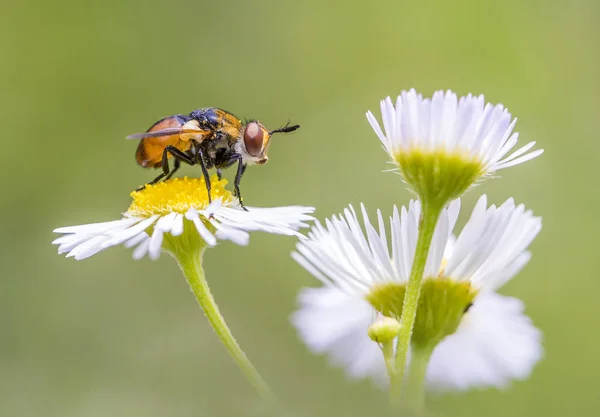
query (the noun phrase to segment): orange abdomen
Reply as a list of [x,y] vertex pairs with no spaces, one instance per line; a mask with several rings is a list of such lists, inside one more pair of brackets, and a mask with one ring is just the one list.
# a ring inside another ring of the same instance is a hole
[[[136,160],[139,165],[143,167],[153,168],[157,168],[161,166],[164,150],[169,145],[173,146],[185,152],[189,149],[190,145],[189,141],[181,139],[180,134],[175,134],[168,136],[142,139],[139,144],[136,153]],[[182,116],[170,116],[159,121],[152,126],[147,132],[152,132],[161,130],[167,128],[180,128],[186,121]]]

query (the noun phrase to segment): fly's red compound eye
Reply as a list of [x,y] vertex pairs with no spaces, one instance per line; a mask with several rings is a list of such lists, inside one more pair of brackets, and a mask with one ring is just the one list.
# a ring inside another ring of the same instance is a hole
[[246,150],[251,156],[257,156],[261,153],[263,145],[263,131],[257,122],[252,122],[247,125],[244,134],[244,142]]

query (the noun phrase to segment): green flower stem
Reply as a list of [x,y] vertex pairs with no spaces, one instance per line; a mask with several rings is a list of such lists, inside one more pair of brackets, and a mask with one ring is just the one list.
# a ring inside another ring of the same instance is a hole
[[[393,340],[380,344],[383,354],[386,367],[390,380],[390,385],[395,385],[396,375],[396,370],[394,364],[394,344]],[[394,404],[394,399],[392,395],[393,391],[390,389],[390,403]]]
[[270,389],[246,356],[244,352],[240,347],[233,336],[218,308],[209,288],[202,265],[203,253],[203,249],[200,253],[176,251],[174,254],[199,304],[209,321],[212,327],[230,355],[250,382],[262,397],[270,402],[274,402],[275,398]]
[[431,347],[416,349],[416,348],[412,350],[411,361],[408,378],[407,393],[406,398],[408,406],[415,416],[423,416],[425,413],[425,385],[426,373],[430,358],[433,351],[433,347]]
[[422,216],[411,274],[407,285],[403,303],[402,314],[400,320],[400,329],[397,342],[395,366],[396,370],[396,377],[391,386],[391,396],[395,399],[394,403],[398,406],[402,395],[402,385],[404,380],[407,358],[419,300],[422,280],[436,224],[443,207],[443,205],[434,204],[428,204],[423,201]]

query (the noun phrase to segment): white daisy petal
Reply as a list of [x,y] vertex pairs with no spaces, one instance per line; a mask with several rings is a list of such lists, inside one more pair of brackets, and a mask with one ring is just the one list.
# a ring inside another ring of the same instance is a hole
[[172,236],[179,236],[183,233],[184,229],[184,218],[182,214],[176,213],[175,217],[172,224],[171,231]]
[[[536,143],[537,142],[533,141],[522,147],[516,151],[514,152],[508,157],[502,160],[503,165],[504,164],[513,160],[530,150]],[[516,136],[519,134],[515,134],[512,136]],[[515,145],[516,143],[516,137],[515,139]],[[505,149],[501,149],[502,152]]]
[[215,237],[213,235],[203,223],[198,213],[195,209],[191,208],[186,214],[186,218],[193,222],[198,232],[204,241],[210,246],[215,246],[217,242]]
[[172,231],[171,230],[175,222],[176,216],[177,218],[178,213],[172,212],[160,218],[157,222],[155,226],[155,229],[163,231],[164,233],[168,233]]
[[401,232],[400,215],[397,207],[395,205],[393,211],[393,216],[390,217],[390,222],[392,242],[392,251],[393,263],[398,278],[402,281],[408,281],[409,273],[406,267],[403,256],[403,244],[401,236]]
[[[69,235],[64,235],[60,237],[53,240],[52,243],[60,246],[64,245],[68,245],[71,244],[77,240],[78,236],[77,235],[73,235],[67,234]],[[83,235],[86,236],[88,235]]]
[[531,253],[525,252],[519,255],[516,259],[509,263],[503,268],[499,268],[493,271],[490,271],[485,278],[486,285],[481,289],[487,291],[494,291],[500,288],[522,270],[531,258]]
[[84,259],[96,253],[101,250],[101,243],[108,238],[106,236],[98,235],[100,236],[95,236],[88,240],[82,243],[77,246],[67,254],[67,257],[73,257],[77,260]]
[[440,268],[448,238],[451,233],[449,229],[449,220],[447,211],[444,211],[440,216],[433,236],[427,261],[424,272],[424,276],[434,276],[438,274]]
[[143,220],[131,227],[103,242],[103,249],[120,244],[143,232],[151,226],[159,217],[158,215],[155,215]]
[[136,246],[145,240],[149,238],[149,236],[146,232],[142,232],[135,236],[125,242],[124,245],[127,248],[135,247]]
[[386,149],[388,149],[390,145],[389,144],[386,137],[382,131],[374,115],[369,111],[366,115],[369,122],[371,126],[379,138]]
[[115,235],[119,235],[130,226],[142,220],[138,218],[127,218],[119,221],[100,223],[89,225],[91,227],[79,226],[65,228],[61,228],[54,230],[74,230],[75,232],[67,234],[54,240],[52,243],[59,245],[59,254],[71,251],[74,248],[84,242],[97,236],[103,236],[107,238]]
[[159,258],[161,250],[164,235],[163,231],[159,229],[155,229],[150,239],[148,250],[148,255],[150,259],[155,260]]
[[332,365],[345,368],[352,378],[360,378],[370,377],[383,386],[386,384],[387,378],[386,370],[379,347],[367,337],[367,329],[371,322],[372,309],[369,304],[360,299],[349,297],[343,292],[331,287],[323,287],[318,289],[303,289],[299,296],[300,309],[292,316],[291,321],[298,331],[302,339],[313,352],[319,354],[327,354]]
[[94,234],[103,233],[109,230],[114,229],[122,229],[127,227],[138,222],[139,220],[135,218],[124,218],[119,220],[106,222],[89,224],[76,226],[62,227],[53,230],[54,233],[67,234]]
[[477,288],[493,291],[510,279],[529,261],[529,255],[523,257],[526,249],[541,229],[541,219],[535,216],[529,211],[525,211],[523,206],[515,207],[514,203],[511,198],[499,208],[492,206],[485,210],[486,198],[482,197],[474,210],[470,220],[465,226],[456,241],[452,255],[449,259],[445,272],[448,277],[458,280],[468,280]]
[[509,162],[502,161],[497,164],[496,169],[496,170],[503,169],[517,165],[525,162],[535,158],[540,155],[545,151],[543,150],[536,150],[536,151],[529,153]]
[[331,282],[326,276],[319,271],[319,269],[306,259],[307,258],[298,252],[292,252],[291,257],[313,275],[314,277],[318,279],[324,284],[330,284]]
[[62,254],[70,251],[82,243],[96,236],[97,235],[91,235],[86,234],[86,235],[65,235],[63,240],[56,239],[52,244],[59,244],[58,250],[58,254]]
[[148,250],[151,238],[149,236],[148,238],[144,240],[137,246],[133,252],[132,256],[134,260],[138,260],[143,258],[148,252]]
[[459,215],[461,206],[461,201],[460,199],[456,199],[449,204],[448,208],[449,230],[453,230]]
[[479,296],[462,321],[457,332],[443,340],[434,351],[427,372],[427,382],[430,389],[443,390],[463,390],[473,387],[484,387],[493,386],[499,388],[505,387],[513,380],[526,378],[531,374],[533,367],[543,356],[543,349],[541,343],[541,332],[533,326],[530,319],[523,312],[522,302],[513,298],[491,293]]
[[246,246],[249,242],[249,234],[245,231],[232,228],[221,225],[217,220],[211,219],[210,222],[213,226],[217,230],[215,234],[216,238],[222,240],[229,240],[241,246]]

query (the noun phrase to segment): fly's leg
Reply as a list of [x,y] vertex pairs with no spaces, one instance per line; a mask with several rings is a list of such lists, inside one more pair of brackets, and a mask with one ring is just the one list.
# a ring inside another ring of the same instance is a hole
[[243,163],[241,156],[238,160],[238,167],[236,175],[234,182],[234,187],[235,193],[243,210],[248,211],[248,210],[243,203],[239,186],[242,177],[245,171],[247,165]]
[[[163,172],[152,181],[147,184],[149,185],[153,185],[155,184],[165,177],[170,178],[180,166],[180,162],[182,161],[190,165],[194,165],[195,163],[193,159],[177,148],[171,145],[166,146],[163,152],[161,165]],[[171,154],[175,160],[175,167],[171,171],[168,163],[168,155]],[[145,185],[135,191],[141,191],[147,186]]]
[[165,181],[170,179],[176,171],[180,168],[180,164],[181,164],[179,159],[175,158],[174,163],[173,169],[170,172],[164,179]]
[[211,190],[211,182],[209,176],[208,170],[205,163],[204,154],[198,145],[196,143],[195,147],[196,163],[200,165],[205,181],[208,197],[209,205],[212,201]]

